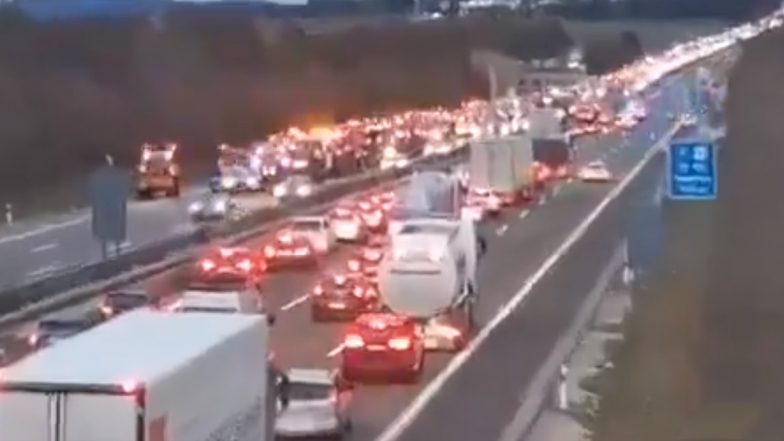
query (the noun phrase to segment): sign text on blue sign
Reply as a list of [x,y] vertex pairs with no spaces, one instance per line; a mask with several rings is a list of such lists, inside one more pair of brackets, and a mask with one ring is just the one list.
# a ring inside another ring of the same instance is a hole
[[670,146],[668,153],[668,189],[670,198],[676,200],[708,200],[715,199],[717,195],[717,162],[715,145],[711,142],[692,141],[688,142],[680,142],[674,141]]

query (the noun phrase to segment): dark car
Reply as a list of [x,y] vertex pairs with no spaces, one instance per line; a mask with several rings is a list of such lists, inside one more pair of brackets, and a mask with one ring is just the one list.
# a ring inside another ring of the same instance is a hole
[[146,290],[138,289],[128,289],[109,292],[104,294],[98,306],[98,311],[101,319],[106,320],[121,314],[141,307],[150,306],[154,306],[155,302]]
[[28,337],[28,342],[32,349],[39,349],[53,344],[87,330],[99,323],[97,319],[89,315],[85,315],[78,317],[44,319],[38,322],[36,331]]
[[310,296],[312,317],[314,321],[319,321],[341,319],[352,319],[363,313],[376,310],[378,305],[378,293],[375,285],[362,276],[357,275],[349,276],[339,274],[326,277],[314,287]]

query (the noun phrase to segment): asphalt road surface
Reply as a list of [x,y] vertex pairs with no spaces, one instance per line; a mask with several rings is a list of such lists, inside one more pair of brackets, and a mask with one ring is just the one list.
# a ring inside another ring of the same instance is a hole
[[[628,201],[651,196],[660,182],[661,162],[660,158],[638,178],[615,208],[610,209],[596,221],[585,236],[548,277],[535,287],[519,310],[515,311],[441,388],[425,395],[432,399],[400,434],[400,440],[495,440],[516,410],[521,393],[548,353],[554,342],[566,328],[615,244],[625,235],[623,205]],[[501,218],[487,223],[489,249],[480,269],[478,320],[483,324],[491,320],[571,233],[606,196],[615,184],[589,184],[576,182],[561,183],[535,204],[506,211]],[[335,367],[339,361],[340,345],[344,324],[315,324],[311,322],[307,293],[322,273],[341,269],[351,251],[351,246],[343,246],[331,255],[320,272],[308,271],[272,274],[265,283],[266,304],[277,312],[278,319],[272,333],[274,355],[284,367]],[[628,134],[611,134],[581,139],[578,148],[578,163],[583,164],[596,159],[603,159],[619,180],[634,167],[653,144],[669,130],[672,123],[666,115],[680,86],[678,79],[664,80],[661,92],[652,93],[648,119]],[[449,363],[453,356],[448,354],[428,354],[425,374],[419,384],[408,386],[360,386],[355,390],[353,408],[354,429],[347,439],[368,441],[378,437],[412,401]],[[182,269],[175,269],[143,282],[150,290],[160,294],[177,294]],[[24,339],[32,324],[15,329],[15,337],[5,342],[9,358],[14,360],[25,353]],[[270,238],[265,236],[251,239],[249,246],[260,246]],[[73,311],[84,311],[95,306],[93,302],[69,308]]]

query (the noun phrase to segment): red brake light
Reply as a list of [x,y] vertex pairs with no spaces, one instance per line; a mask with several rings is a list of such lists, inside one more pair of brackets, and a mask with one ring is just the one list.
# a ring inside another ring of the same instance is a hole
[[354,349],[363,347],[365,343],[363,339],[360,335],[354,334],[348,334],[344,340],[344,345],[346,348],[350,348]]
[[121,387],[123,392],[127,394],[130,394],[135,393],[138,387],[138,382],[135,380],[127,380],[123,382],[122,381]]
[[411,346],[411,342],[410,338],[406,337],[396,337],[398,338],[393,338],[388,341],[388,346],[392,349],[401,351],[408,350]]
[[39,339],[38,334],[31,334],[28,338],[28,342],[31,346],[35,346],[37,343]]
[[354,296],[359,297],[363,297],[365,293],[364,289],[361,287],[358,286],[354,288],[353,291]]
[[324,291],[322,286],[319,284],[314,287],[313,292],[316,295],[322,295]]
[[356,272],[360,270],[360,263],[357,259],[352,259],[347,262],[348,269],[353,272]]
[[275,256],[276,254],[276,250],[273,246],[269,245],[264,248],[264,253],[266,257],[270,258]]
[[245,259],[241,261],[235,266],[241,270],[245,272],[250,272],[253,268],[253,264],[250,259]]
[[104,316],[109,316],[113,314],[113,310],[110,306],[106,305],[102,305],[100,306],[100,310]]
[[201,269],[206,272],[210,271],[216,267],[216,263],[209,259],[205,259],[201,261]]

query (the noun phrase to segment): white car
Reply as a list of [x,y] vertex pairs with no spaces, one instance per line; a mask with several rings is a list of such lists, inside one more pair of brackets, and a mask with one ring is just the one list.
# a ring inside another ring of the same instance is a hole
[[597,160],[589,163],[578,171],[578,175],[579,179],[585,182],[606,182],[611,181],[613,177],[606,164],[602,161]]
[[348,408],[351,386],[347,383],[342,383],[336,381],[329,371],[321,369],[290,369],[285,375],[287,383],[283,388],[279,382],[281,398],[278,403],[278,412],[275,423],[275,435],[286,438],[339,437],[351,429],[351,421],[348,415]]
[[[222,291],[213,287],[190,286],[181,297],[168,308],[172,312],[188,313],[193,312],[203,312],[233,314],[266,314],[266,309],[263,304],[261,295],[249,289],[243,290]],[[269,322],[274,321],[274,315],[268,315]]]
[[310,196],[313,192],[314,188],[313,183],[309,176],[305,175],[292,175],[287,178],[273,187],[273,196],[278,199],[293,198],[302,198]]
[[217,194],[208,194],[201,198],[191,203],[188,207],[188,211],[191,218],[194,222],[217,221],[233,217],[238,214],[239,209],[235,201],[227,195],[223,193]]
[[331,217],[330,225],[337,240],[349,242],[362,242],[367,238],[368,234],[365,224],[359,214],[348,208],[339,207],[334,212]]
[[322,216],[303,216],[293,218],[288,230],[293,237],[298,237],[307,239],[310,243],[315,251],[320,254],[325,254],[329,253],[335,244],[337,239],[333,231],[327,218]]

